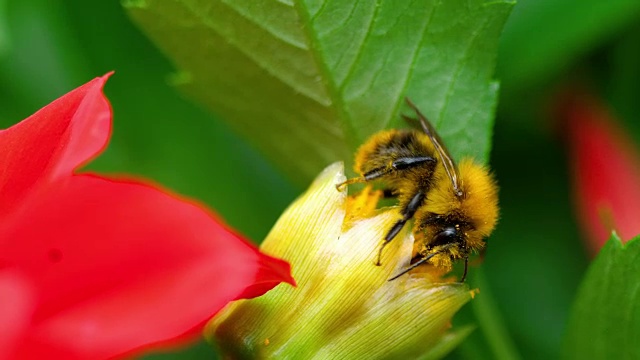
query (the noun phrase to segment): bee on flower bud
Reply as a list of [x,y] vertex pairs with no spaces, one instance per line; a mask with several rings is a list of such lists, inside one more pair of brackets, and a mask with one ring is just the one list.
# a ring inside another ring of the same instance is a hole
[[470,253],[481,251],[485,245],[485,238],[492,233],[498,219],[498,186],[489,170],[466,157],[457,165],[432,125],[414,104],[407,97],[406,102],[415,112],[417,118],[402,116],[409,122],[418,124],[420,129],[395,129],[382,131],[373,135],[356,153],[354,170],[361,176],[349,179],[337,185],[338,189],[349,184],[376,181],[383,182],[385,192],[397,198],[402,217],[388,230],[379,249],[377,261],[379,266],[384,247],[395,238],[409,220],[414,219],[414,236],[421,245],[411,265],[389,280],[393,280],[419,266],[426,263],[450,271],[455,260],[464,260],[464,270],[460,283],[466,278]]

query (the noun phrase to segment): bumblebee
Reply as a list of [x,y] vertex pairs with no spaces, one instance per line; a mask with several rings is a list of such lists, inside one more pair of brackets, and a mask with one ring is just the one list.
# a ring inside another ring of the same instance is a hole
[[411,265],[389,280],[395,279],[424,263],[429,263],[450,272],[454,261],[464,259],[464,272],[459,282],[464,282],[467,274],[469,254],[483,250],[485,243],[484,239],[490,235],[496,225],[498,214],[497,184],[488,169],[475,163],[469,158],[465,158],[457,165],[431,124],[415,105],[407,97],[406,102],[413,109],[417,118],[402,115],[405,120],[416,125],[421,129],[385,130],[374,135],[356,152],[354,169],[360,176],[337,185],[338,189],[349,184],[376,181],[383,181],[385,193],[397,198],[401,217],[387,232],[379,249],[377,260],[379,266],[383,249],[402,229],[410,219],[414,219],[414,232],[417,251]]

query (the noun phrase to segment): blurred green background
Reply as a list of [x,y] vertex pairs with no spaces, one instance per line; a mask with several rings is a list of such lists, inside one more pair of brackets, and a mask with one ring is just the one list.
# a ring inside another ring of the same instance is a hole
[[[605,99],[636,140],[640,141],[640,3],[636,0],[603,2],[594,0],[521,0],[513,10],[501,42],[496,76],[502,83],[491,161],[501,187],[502,214],[499,226],[492,237],[482,269],[472,269],[482,286],[482,296],[471,304],[456,321],[470,323],[473,307],[493,319],[493,325],[477,330],[450,358],[556,358],[559,353],[563,330],[576,289],[589,261],[574,219],[565,150],[548,111],[550,101],[560,85],[577,79],[587,84]],[[303,190],[285,178],[259,153],[218,119],[171,88],[169,77],[175,69],[128,18],[117,1],[0,1],[0,126],[7,128],[68,91],[111,70],[117,71],[105,88],[114,110],[114,135],[106,152],[89,166],[91,170],[113,173],[130,173],[148,177],[180,193],[196,198],[214,208],[233,226],[258,243],[289,202]],[[216,353],[202,343],[182,352],[148,356],[155,359],[211,359]]]

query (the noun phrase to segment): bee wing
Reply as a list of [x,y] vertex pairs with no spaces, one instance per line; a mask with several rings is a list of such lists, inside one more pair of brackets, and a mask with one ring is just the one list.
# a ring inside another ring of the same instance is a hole
[[458,196],[462,195],[461,187],[459,182],[460,178],[454,161],[440,137],[432,125],[424,115],[420,111],[414,103],[406,96],[405,100],[410,107],[415,111],[418,118],[417,120],[413,118],[402,115],[405,120],[419,123],[422,129],[431,140],[441,159],[446,172],[452,183],[454,192]]

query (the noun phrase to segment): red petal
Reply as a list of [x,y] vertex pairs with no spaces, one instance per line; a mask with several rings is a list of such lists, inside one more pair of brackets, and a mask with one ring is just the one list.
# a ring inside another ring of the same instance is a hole
[[24,277],[12,271],[0,271],[0,302],[3,306],[0,306],[0,359],[11,359],[16,358],[14,353],[25,335],[28,328],[35,304],[33,290]]
[[27,195],[34,196],[42,186],[46,186],[59,177],[71,175],[72,170],[96,156],[106,145],[110,134],[111,114],[109,103],[102,93],[102,88],[110,73],[102,77],[97,78],[56,100],[28,118],[6,130],[0,131],[0,162],[2,169],[0,176],[0,217],[8,214],[19,206]]
[[[19,298],[13,287],[3,288],[2,274],[17,272],[26,276],[33,287],[32,297],[18,302],[34,305],[28,311],[27,329],[20,331],[25,322],[13,321],[18,327],[1,327],[4,342],[0,341],[0,356],[16,351],[15,357],[22,359],[61,358],[68,359],[97,359],[121,355],[153,344],[172,342],[195,332],[216,312],[230,300],[266,291],[281,281],[293,282],[286,262],[260,254],[257,249],[226,229],[210,214],[198,206],[175,198],[151,187],[133,182],[118,182],[91,176],[73,176],[72,171],[96,155],[107,145],[111,125],[111,110],[101,91],[108,75],[94,80],[59,99],[24,121],[0,133],[0,162],[4,168],[0,180],[0,292],[6,299]],[[16,309],[9,314],[22,314]]]
[[611,230],[615,230],[623,240],[628,240],[640,233],[640,158],[630,139],[615,123],[608,112],[593,98],[576,96],[573,100],[569,101],[566,108],[566,115],[569,121],[569,126],[571,149],[571,161],[574,168],[574,183],[579,216],[582,226],[590,241],[590,246],[594,253],[611,237]]
[[264,256],[259,259],[258,270],[255,282],[247,287],[236,299],[245,299],[254,298],[262,295],[277,285],[281,282],[287,282],[293,286],[297,286],[295,280],[291,275],[289,263],[283,262],[274,266],[273,258]]
[[[257,282],[263,284],[260,290],[264,292],[281,281],[289,281],[289,266],[286,262],[268,257],[223,227],[208,213],[199,206],[169,196],[150,187],[133,182],[116,182],[87,175],[72,177],[34,203],[27,214],[14,223],[9,233],[1,234],[1,239],[11,239],[10,243],[2,244],[6,265],[21,269],[32,279],[40,292],[39,305],[33,319],[33,327],[20,356],[26,358],[54,357],[96,359],[122,354],[141,347],[173,339],[187,333],[200,330],[201,325],[231,300],[240,296]],[[269,278],[262,280],[266,267]]]

